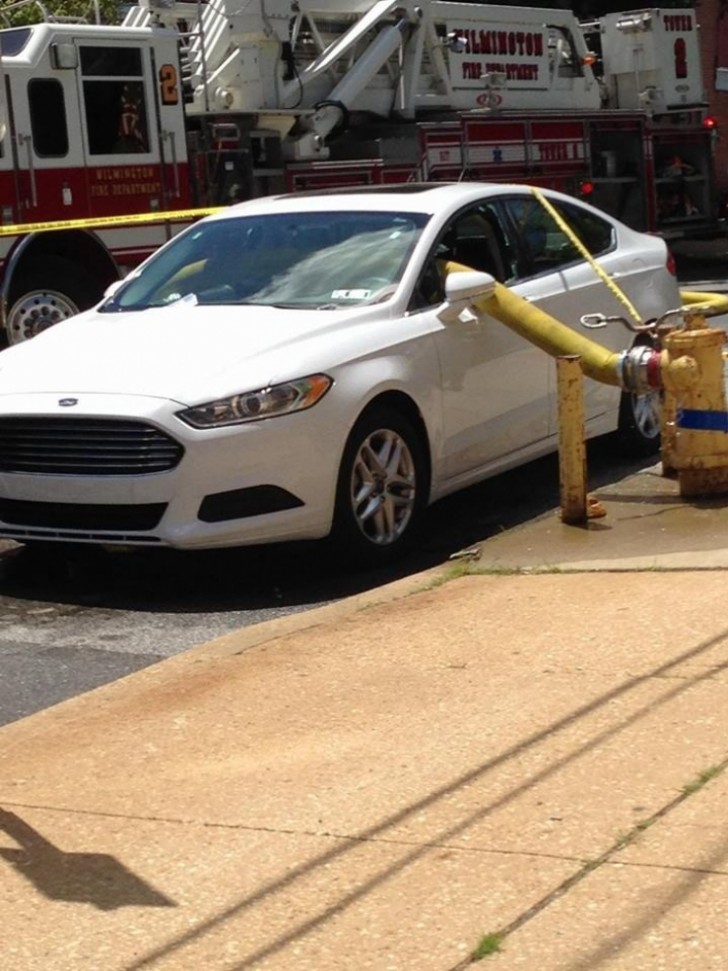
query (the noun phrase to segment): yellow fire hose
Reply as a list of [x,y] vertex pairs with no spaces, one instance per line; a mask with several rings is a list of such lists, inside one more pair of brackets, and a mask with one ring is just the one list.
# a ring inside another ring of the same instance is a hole
[[475,308],[496,318],[522,337],[552,356],[577,355],[581,358],[582,370],[588,377],[605,384],[621,386],[618,375],[618,364],[622,353],[611,351],[519,297],[501,284],[497,283],[491,296],[474,301]]
[[723,294],[682,290],[681,289],[680,294],[683,305],[703,312],[705,316],[713,316],[728,313],[728,294]]

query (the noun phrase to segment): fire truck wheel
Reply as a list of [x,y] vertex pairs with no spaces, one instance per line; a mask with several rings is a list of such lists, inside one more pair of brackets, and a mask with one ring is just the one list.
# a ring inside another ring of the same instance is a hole
[[42,272],[20,277],[12,289],[13,297],[6,323],[7,339],[9,344],[16,344],[33,337],[42,331],[92,305],[100,295],[95,293],[92,284],[84,278],[74,265],[66,261],[49,258],[44,264]]
[[624,392],[621,399],[618,432],[620,450],[625,454],[631,456],[648,456],[658,452],[660,445],[661,417],[662,403],[661,392],[656,390],[640,396]]
[[359,567],[373,567],[385,565],[401,555],[412,543],[420,523],[428,489],[427,462],[421,436],[407,417],[390,408],[376,406],[361,416],[350,434],[343,456],[339,474],[334,522],[331,538],[336,555],[348,565]]

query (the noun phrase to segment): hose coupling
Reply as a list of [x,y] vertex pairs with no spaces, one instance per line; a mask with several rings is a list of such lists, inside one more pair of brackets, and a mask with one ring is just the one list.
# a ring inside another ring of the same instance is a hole
[[643,395],[662,387],[661,368],[661,352],[649,346],[636,346],[619,354],[616,368],[618,381],[623,390],[639,395]]

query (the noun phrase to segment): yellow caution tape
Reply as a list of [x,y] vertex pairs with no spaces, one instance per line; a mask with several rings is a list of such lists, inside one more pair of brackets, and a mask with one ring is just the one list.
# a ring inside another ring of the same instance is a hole
[[83,229],[98,228],[110,226],[121,226],[145,223],[157,223],[199,218],[219,211],[224,207],[212,207],[208,208],[170,211],[165,212],[151,211],[144,213],[54,221],[6,225],[0,227],[0,236],[21,235],[36,232],[43,232],[73,229]]
[[549,213],[563,232],[587,261],[617,300],[622,303],[637,324],[642,322],[642,318],[632,303],[601,266],[597,262],[572,229],[559,213],[548,201],[537,187],[531,185],[531,191],[540,203]]

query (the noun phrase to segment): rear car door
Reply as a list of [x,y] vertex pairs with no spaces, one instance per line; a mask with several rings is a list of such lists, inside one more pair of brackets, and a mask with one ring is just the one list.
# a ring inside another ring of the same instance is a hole
[[[628,311],[574,244],[566,231],[532,193],[512,195],[502,202],[509,216],[507,222],[517,254],[513,291],[557,320],[571,327],[580,334],[614,350],[626,348],[632,343],[628,330],[616,323],[596,331],[586,330],[581,322],[582,316],[595,313],[627,317]],[[578,205],[548,200],[606,273],[619,287],[626,281],[625,256],[618,244],[617,230],[612,222]],[[592,425],[616,422],[620,391],[615,387],[587,380],[584,387],[586,421]],[[549,433],[554,436],[558,430],[558,407],[554,362],[549,359],[548,419]],[[640,274],[629,279],[628,288],[634,292],[640,289]],[[654,268],[644,265],[642,280],[646,286]]]

